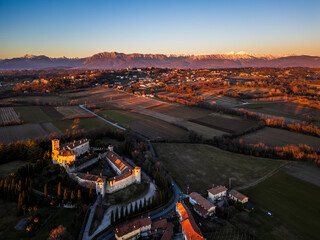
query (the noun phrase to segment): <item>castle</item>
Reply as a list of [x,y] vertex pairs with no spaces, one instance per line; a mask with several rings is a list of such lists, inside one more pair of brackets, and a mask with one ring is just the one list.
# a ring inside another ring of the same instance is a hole
[[107,162],[118,175],[118,176],[108,179],[105,185],[107,193],[111,193],[117,191],[126,187],[134,183],[141,183],[141,168],[139,167],[132,167],[127,163],[123,160],[120,159],[119,155],[118,155],[113,151],[113,147],[109,145],[108,150],[109,150],[106,155],[105,161],[107,161]]
[[60,141],[57,139],[53,139],[52,142],[52,159],[53,163],[56,163],[61,165],[68,166],[73,163],[76,159],[76,157],[81,155],[89,151],[89,147],[90,148],[88,139],[84,139],[77,141],[76,141],[63,145],[60,148]]

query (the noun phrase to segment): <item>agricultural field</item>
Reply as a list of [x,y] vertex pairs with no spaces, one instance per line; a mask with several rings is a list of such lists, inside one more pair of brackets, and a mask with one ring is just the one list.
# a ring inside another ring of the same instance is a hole
[[320,110],[312,108],[299,104],[287,102],[288,103],[262,103],[252,104],[242,105],[241,107],[246,109],[252,111],[260,113],[268,114],[276,116],[290,118],[300,120],[305,120],[309,117],[311,117],[319,121],[320,119]]
[[103,128],[110,128],[114,129],[115,128],[111,125],[105,122],[100,119],[95,117],[96,118],[83,118],[79,119],[79,123],[77,124],[74,123],[74,120],[65,120],[55,121],[51,122],[62,132],[65,132],[67,129],[71,131],[71,130],[76,129],[72,126],[78,125],[77,129],[82,129],[89,130]]
[[179,139],[179,140],[188,138],[188,132],[181,128],[156,118],[134,112],[129,112],[123,111],[122,114],[132,119],[132,121],[128,122],[121,123],[120,125],[124,127],[130,126],[131,129],[136,132],[151,139],[165,139],[174,140]]
[[0,108],[0,124],[6,125],[7,124],[11,122],[18,122],[20,120],[18,115],[12,107],[3,107],[5,108]]
[[8,162],[9,163],[0,164],[0,177],[4,177],[9,175],[9,174],[17,171],[17,169],[28,164],[28,162],[17,160],[16,161]]
[[54,108],[57,110],[58,114],[59,113],[64,117],[73,118],[82,117],[89,117],[92,115],[78,106],[58,106]]
[[[255,186],[243,191],[255,205],[258,209],[250,215],[251,222],[256,225],[260,223],[257,227],[261,239],[311,239],[319,239],[320,232],[319,223],[319,213],[320,209],[319,205],[320,193],[320,187],[299,179],[280,171],[271,177]],[[266,211],[272,212],[272,216],[267,216]],[[289,231],[285,229],[291,229]]]
[[29,139],[27,138],[33,139],[39,137],[43,137],[53,132],[57,132],[60,133],[60,132],[53,124],[49,122],[41,124],[37,123],[33,123],[13,126],[0,127],[0,142],[7,143],[8,143],[20,140]]
[[195,123],[191,121],[180,121],[182,122],[178,122],[177,124],[187,128],[187,129],[196,133],[199,135],[200,135],[205,139],[211,139],[216,136],[221,136],[229,133],[213,128],[209,127],[199,124]]
[[110,121],[115,123],[119,123],[130,122],[132,119],[129,117],[120,113],[123,111],[111,110],[104,110],[97,112],[98,115]]
[[216,129],[224,132],[231,133],[240,132],[258,125],[258,122],[257,122],[250,120],[243,119],[233,116],[223,114],[211,113],[210,115],[196,119],[190,120],[189,121],[202,125],[207,127]]
[[251,144],[256,144],[260,142],[272,147],[279,146],[294,145],[305,144],[311,147],[318,149],[320,149],[320,138],[299,133],[293,132],[286,130],[268,127],[264,128],[249,134],[239,137],[245,142]]
[[18,107],[14,107],[14,109],[20,117],[20,119],[24,121],[24,123],[35,123],[48,122],[52,120],[42,109],[42,107],[36,106],[20,106]]
[[228,187],[229,183],[229,178],[232,178],[232,186],[237,187],[242,186],[255,181],[285,163],[285,161],[261,158],[233,153],[221,150],[212,146],[201,144],[168,143],[154,143],[155,150],[159,159],[163,164],[166,169],[180,187],[183,192],[186,192],[187,186],[188,184],[190,188],[189,192],[196,191],[200,193],[206,193],[206,190],[212,187],[212,184],[219,185],[224,185]]

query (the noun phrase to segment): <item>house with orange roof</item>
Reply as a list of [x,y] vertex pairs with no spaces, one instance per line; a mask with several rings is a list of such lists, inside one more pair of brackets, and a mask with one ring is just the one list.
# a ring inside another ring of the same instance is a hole
[[179,220],[182,227],[182,232],[185,240],[204,240],[204,238],[191,213],[185,205],[183,201],[176,203],[176,210],[178,217],[179,215]]

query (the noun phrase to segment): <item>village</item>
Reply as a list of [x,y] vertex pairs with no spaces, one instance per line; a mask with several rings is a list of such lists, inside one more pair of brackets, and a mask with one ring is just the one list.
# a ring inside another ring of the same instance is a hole
[[[248,197],[233,189],[229,190],[225,187],[219,185],[208,190],[208,196],[203,196],[196,192],[193,192],[188,195],[180,193],[178,201],[168,205],[168,208],[174,206],[171,212],[162,218],[151,220],[150,216],[146,217],[141,216],[133,220],[125,221],[128,223],[122,223],[114,229],[115,238],[119,240],[136,239],[140,238],[161,237],[160,240],[179,239],[183,239],[187,240],[196,239],[204,239],[200,229],[198,226],[201,222],[196,222],[192,214],[198,214],[205,221],[219,221],[215,215],[216,207],[222,206],[233,202],[239,205],[243,209],[249,212],[253,209],[253,205],[248,201]],[[91,151],[88,138],[61,145],[61,147],[58,139],[52,139],[52,159],[53,163],[58,164],[66,169],[69,176],[74,179],[81,185],[87,188],[94,188],[98,197],[97,201],[106,194],[111,194],[135,183],[141,184],[141,168],[132,166],[117,154],[113,150],[113,146],[109,145],[107,152],[100,154],[97,159],[102,160],[111,167],[117,176],[108,179],[101,175],[86,174],[77,171],[77,169],[84,169],[95,163],[96,159],[90,160],[75,168],[72,164],[77,161],[77,157]],[[174,215],[178,220],[180,226],[174,227]],[[130,203],[125,208],[125,212],[135,210],[133,209],[129,210]],[[92,239],[92,237],[84,234],[83,239]],[[96,236],[100,232],[95,232],[92,236]],[[70,203],[64,205],[69,207]],[[118,212],[119,217],[122,212]],[[113,220],[109,220],[111,225]],[[136,199],[130,199],[134,202]]]

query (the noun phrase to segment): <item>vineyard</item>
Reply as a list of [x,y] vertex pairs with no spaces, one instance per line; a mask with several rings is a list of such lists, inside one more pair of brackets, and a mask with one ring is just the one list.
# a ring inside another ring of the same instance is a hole
[[12,107],[7,107],[3,108],[0,108],[0,124],[5,126],[8,125],[22,124],[23,122],[23,121],[19,119],[19,117],[15,111]]

